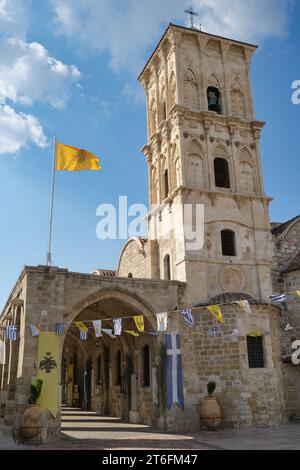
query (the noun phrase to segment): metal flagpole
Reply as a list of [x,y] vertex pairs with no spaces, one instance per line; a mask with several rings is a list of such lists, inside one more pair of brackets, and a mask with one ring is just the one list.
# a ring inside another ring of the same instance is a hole
[[53,219],[54,197],[55,191],[56,169],[56,135],[54,138],[53,159],[52,181],[51,195],[50,200],[50,209],[49,228],[49,232],[48,247],[47,258],[46,262],[47,266],[51,266],[52,264],[52,255],[51,251],[52,247],[52,231]]

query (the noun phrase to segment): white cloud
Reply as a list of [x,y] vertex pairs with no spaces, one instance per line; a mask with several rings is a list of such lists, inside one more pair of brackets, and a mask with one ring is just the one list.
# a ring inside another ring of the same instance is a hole
[[14,109],[7,105],[0,105],[0,129],[1,133],[0,144],[0,154],[11,153],[15,153],[19,151],[29,143],[33,142],[40,147],[43,148],[47,146],[46,138],[44,134],[43,130],[36,117],[29,114],[17,113]]
[[25,38],[27,27],[27,20],[26,9],[29,5],[29,0],[0,0],[0,36],[17,36],[20,38]]
[[201,21],[205,31],[242,40],[255,42],[272,37],[280,37],[286,34],[288,25],[289,15],[293,6],[294,0],[249,0],[245,1],[237,0],[192,0],[193,7],[201,12]]
[[80,77],[80,71],[73,65],[69,66],[50,56],[47,50],[40,43],[27,43],[20,39],[13,38],[9,38],[1,42],[0,49],[0,98],[4,99],[9,99],[16,103],[32,106],[37,101],[49,103],[53,106],[58,108],[64,106],[68,99],[72,83],[77,82]]
[[[109,52],[110,56],[110,64],[114,71],[125,68],[137,71],[146,59],[145,55],[146,49],[158,40],[162,30],[162,25],[179,19],[184,20],[184,9],[191,4],[191,0],[151,0],[129,0],[125,2],[121,0],[50,0],[60,32],[85,51]],[[278,37],[286,33],[289,14],[289,9],[294,0],[192,0],[192,4],[200,13],[201,22],[205,31],[218,34],[231,36],[248,41],[260,40],[269,37]]]
[[20,111],[17,107],[33,107],[38,101],[57,108],[65,106],[71,94],[72,85],[80,80],[80,73],[75,65],[67,65],[52,56],[42,44],[26,41],[28,25],[27,20],[29,8],[32,4],[32,0],[0,0],[0,144],[0,153],[16,153],[29,143],[34,143],[40,147],[46,147],[46,139],[41,125],[37,117]]

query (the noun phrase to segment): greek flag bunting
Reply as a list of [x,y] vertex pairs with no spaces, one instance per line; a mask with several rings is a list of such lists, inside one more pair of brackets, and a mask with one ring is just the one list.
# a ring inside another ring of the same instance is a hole
[[184,309],[182,312],[182,314],[186,322],[190,328],[193,328],[194,326],[194,320],[191,309]]
[[284,294],[275,294],[271,296],[270,297],[271,301],[278,303],[282,303],[286,302],[286,295]]
[[56,323],[55,328],[55,333],[60,336],[64,334],[65,328],[63,323]]
[[81,341],[85,341],[87,340],[88,332],[89,331],[81,330],[80,331],[80,339]]
[[12,341],[16,341],[17,339],[17,327],[14,325],[10,325],[6,327],[6,338]]
[[180,338],[179,334],[172,333],[170,334],[165,334],[165,338],[167,350],[167,408],[170,410],[173,404],[177,404],[184,410],[184,396],[183,392],[182,369],[182,361],[180,347]]
[[219,332],[220,332],[220,330],[218,326],[214,326],[216,327],[211,327],[208,331],[208,335],[211,337],[217,337]]

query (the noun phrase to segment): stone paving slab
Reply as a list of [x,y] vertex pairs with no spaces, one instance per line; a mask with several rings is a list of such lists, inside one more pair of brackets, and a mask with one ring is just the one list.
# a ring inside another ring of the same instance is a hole
[[273,428],[259,429],[254,428],[234,430],[221,430],[214,432],[202,431],[196,434],[172,434],[155,431],[147,426],[125,423],[116,418],[107,418],[98,416],[93,413],[79,412],[74,413],[63,413],[62,420],[62,439],[58,443],[39,446],[17,445],[4,429],[2,433],[0,427],[0,450],[21,450],[25,449],[54,450],[131,450],[135,449],[148,450],[233,450],[300,450],[300,423],[288,424]]

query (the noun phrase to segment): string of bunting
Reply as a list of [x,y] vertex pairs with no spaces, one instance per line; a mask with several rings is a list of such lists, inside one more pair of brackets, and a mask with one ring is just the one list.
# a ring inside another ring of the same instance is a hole
[[[157,332],[151,332],[145,331],[144,317],[153,316],[153,314],[138,315],[119,318],[106,318],[102,320],[96,320],[74,321],[70,325],[62,323],[56,323],[54,329],[57,335],[64,335],[67,326],[74,325],[78,330],[81,341],[86,341],[88,338],[89,329],[94,330],[96,338],[100,338],[103,333],[114,339],[120,336],[122,332],[122,321],[126,319],[133,319],[137,331],[133,330],[124,330],[124,332],[134,337],[138,337],[142,333],[151,335],[155,335],[166,332],[168,327],[168,316],[173,313],[177,314],[180,313],[189,327],[193,330],[195,323],[193,313],[206,309],[210,312],[219,324],[224,325],[224,320],[221,308],[222,306],[237,304],[246,314],[251,315],[251,307],[248,300],[239,300],[216,305],[209,305],[191,308],[186,308],[181,311],[177,310],[156,314],[157,326]],[[250,300],[262,300],[267,298],[276,304],[285,303],[287,299],[286,295],[278,293],[271,296],[252,299]],[[5,327],[5,335],[8,340],[17,341],[17,325],[9,325]],[[208,330],[208,337],[217,337],[221,332],[220,325],[215,325]],[[30,325],[31,333],[33,337],[39,336],[41,329],[41,325]],[[109,328],[102,328],[102,321],[113,321],[113,329]],[[229,334],[223,336],[236,336],[240,333],[234,329]],[[286,332],[294,328],[287,324],[283,331]],[[252,332],[252,336],[261,336],[262,332]],[[298,290],[294,292],[300,299],[300,291]],[[89,328],[86,323],[92,323],[93,327]],[[201,334],[194,331],[193,334]],[[271,332],[265,332],[266,336]]]

